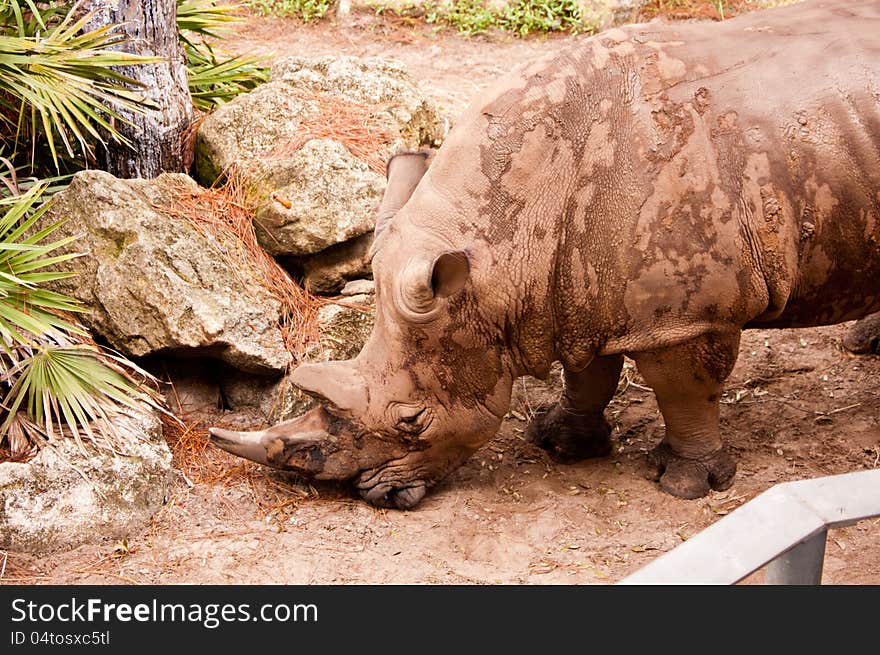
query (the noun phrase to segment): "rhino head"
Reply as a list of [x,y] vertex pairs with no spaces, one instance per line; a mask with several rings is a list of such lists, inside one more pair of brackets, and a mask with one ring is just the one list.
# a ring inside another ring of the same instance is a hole
[[398,155],[388,162],[388,186],[378,211],[372,263],[376,288],[376,318],[373,331],[359,355],[353,360],[302,364],[292,373],[292,383],[318,400],[320,405],[303,415],[263,431],[246,433],[211,428],[211,440],[221,448],[251,460],[321,480],[351,480],[364,499],[376,506],[406,509],[415,506],[430,489],[495,434],[509,405],[514,375],[503,345],[503,330],[492,329],[481,317],[492,308],[480,305],[481,290],[498,282],[480,278],[474,254],[432,231],[430,224],[452,210],[427,176],[427,154],[421,152]]

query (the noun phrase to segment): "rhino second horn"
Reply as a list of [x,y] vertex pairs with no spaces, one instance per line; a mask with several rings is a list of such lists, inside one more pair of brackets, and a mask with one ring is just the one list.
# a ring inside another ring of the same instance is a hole
[[374,231],[375,238],[378,238],[391,222],[395,214],[406,204],[428,168],[431,152],[426,150],[399,153],[390,158],[386,166],[386,173],[387,183],[385,192],[378,208]]
[[362,415],[366,412],[368,404],[368,396],[365,383],[350,360],[300,364],[293,372],[290,380],[298,388],[344,411],[351,412],[354,416]]

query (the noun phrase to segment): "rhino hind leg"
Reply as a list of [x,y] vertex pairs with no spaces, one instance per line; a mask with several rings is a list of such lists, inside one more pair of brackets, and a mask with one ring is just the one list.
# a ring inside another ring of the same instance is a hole
[[880,354],[880,311],[866,317],[856,322],[848,331],[843,340],[843,346],[849,351],[856,354],[867,354],[871,353]]
[[662,442],[649,454],[648,461],[653,479],[658,480],[662,489],[676,497],[692,499],[704,496],[712,489],[720,491],[729,488],[733,483],[737,463],[722,445],[719,426],[720,398],[723,383],[733,368],[738,352],[740,332],[706,335],[673,347],[634,354],[639,371],[654,391],[666,425],[666,433]]
[[537,414],[530,423],[526,432],[526,439],[547,451],[553,460],[560,463],[570,463],[589,458],[605,456],[611,451],[611,428],[604,416],[604,410],[615,392],[623,362],[622,355],[595,358],[585,370],[576,373],[564,369],[563,375],[564,387],[561,399],[546,412]]

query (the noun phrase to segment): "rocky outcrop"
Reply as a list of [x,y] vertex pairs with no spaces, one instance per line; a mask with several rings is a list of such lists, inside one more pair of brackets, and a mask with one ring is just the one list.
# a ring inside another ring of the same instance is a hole
[[374,211],[384,191],[384,161],[392,151],[439,145],[445,128],[434,107],[400,63],[376,58],[326,57],[316,59],[292,58],[282,60],[273,67],[270,81],[250,93],[239,96],[205,118],[196,138],[196,168],[198,180],[210,186],[223,172],[234,169],[256,198],[255,223],[260,244],[273,256],[296,259],[313,289],[326,293],[337,292],[347,279],[369,274],[361,244],[345,248],[353,240],[368,239],[374,223]]
[[373,276],[369,255],[369,250],[373,240],[372,231],[364,235],[329,248],[309,257],[293,258],[281,258],[281,263],[296,274],[313,293],[331,295],[341,290],[349,280]]
[[640,8],[647,4],[647,0],[578,0],[584,25],[600,30],[625,23],[632,22],[636,16]]
[[256,162],[251,169],[259,175],[260,184],[264,186],[268,200],[258,206],[255,217],[255,228],[260,245],[273,256],[292,256],[312,255],[372,232],[374,224],[373,211],[381,199],[385,183],[383,177],[372,171],[366,163],[354,157],[344,145],[330,139],[313,139],[278,164],[274,162]]
[[224,248],[233,247],[205,234],[186,219],[170,216],[163,208],[173,207],[181,192],[200,190],[193,180],[183,175],[164,174],[153,180],[121,180],[101,171],[77,172],[68,188],[56,195],[52,207],[43,219],[46,223],[65,220],[57,236],[82,235],[66,249],[84,253],[83,257],[61,264],[59,268],[76,271],[80,274],[54,283],[54,288],[83,302],[86,311],[80,319],[92,331],[128,357],[185,350],[220,359],[241,370],[256,373],[283,372],[291,360],[279,329],[281,306],[245,267],[234,270],[224,255]]
[[196,140],[195,164],[198,179],[208,186],[233,165],[245,167],[254,160],[269,159],[281,166],[279,153],[321,125],[331,133],[334,119],[326,113],[333,110],[333,101],[362,108],[371,124],[377,129],[387,130],[392,136],[384,145],[389,150],[439,144],[443,136],[443,128],[432,103],[422,94],[417,85],[400,63],[379,58],[331,57],[282,59],[273,67],[269,81],[248,94],[239,95],[208,116],[199,128]]
[[375,283],[373,280],[365,279],[353,279],[345,284],[341,292],[341,295],[346,296],[353,296],[363,294],[375,294]]
[[141,531],[164,503],[171,473],[172,456],[162,436],[162,425],[159,417],[150,410],[131,412],[113,418],[116,428],[131,433],[130,445],[123,454],[115,454],[100,449],[85,456],[70,438],[55,440],[52,447],[45,447],[27,463],[7,462],[0,464],[0,548],[33,553],[72,549],[81,544],[128,537]]

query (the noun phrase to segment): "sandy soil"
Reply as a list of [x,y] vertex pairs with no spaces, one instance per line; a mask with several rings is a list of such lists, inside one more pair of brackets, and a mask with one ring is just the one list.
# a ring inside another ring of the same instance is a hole
[[[845,325],[819,329],[747,332],[722,405],[722,426],[728,443],[740,460],[734,487],[693,502],[671,498],[646,479],[645,452],[661,439],[663,424],[653,397],[633,371],[608,411],[617,441],[612,457],[566,466],[553,464],[544,453],[521,440],[527,417],[536,407],[551,400],[556,389],[531,381],[519,381],[511,413],[497,436],[411,513],[371,509],[340,486],[309,487],[290,477],[246,464],[213,450],[206,455],[214,473],[203,476],[204,467],[187,468],[193,487],[180,475],[167,504],[144,534],[132,535],[126,544],[103,543],[42,559],[10,552],[3,580],[42,583],[611,583],[631,573],[778,482],[876,468],[880,459],[880,356],[851,357],[839,347]],[[522,40],[507,37],[471,38],[359,17],[353,26],[302,27],[285,21],[254,19],[227,45],[235,51],[279,55],[350,54],[392,56],[403,61],[450,117],[459,112],[471,96],[511,65],[557,48],[565,36]],[[880,585],[880,519],[831,532],[826,553],[825,583]],[[760,571],[747,581],[761,582]],[[218,478],[218,464],[228,472]]]

